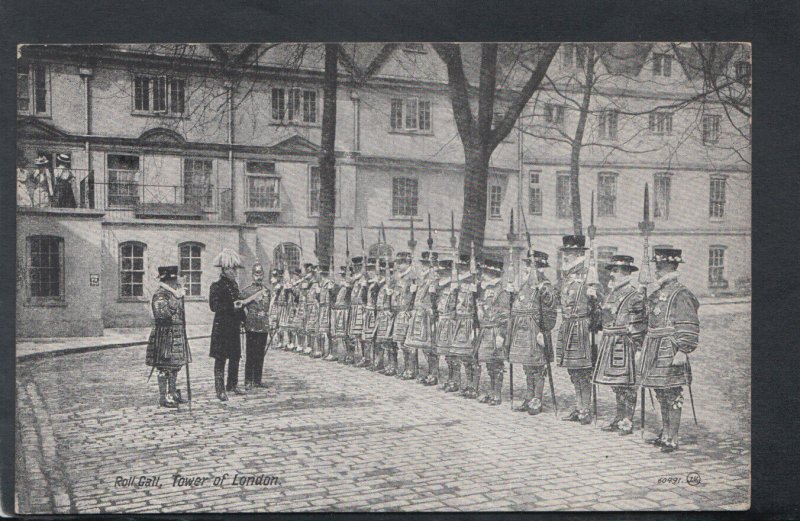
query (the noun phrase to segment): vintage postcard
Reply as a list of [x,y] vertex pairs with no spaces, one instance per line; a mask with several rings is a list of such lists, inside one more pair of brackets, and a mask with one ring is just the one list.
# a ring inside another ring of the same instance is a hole
[[200,513],[331,511],[584,511],[747,510],[751,499],[751,46],[742,42],[490,43],[327,43],[19,45],[17,62],[16,223],[16,511],[21,514]]

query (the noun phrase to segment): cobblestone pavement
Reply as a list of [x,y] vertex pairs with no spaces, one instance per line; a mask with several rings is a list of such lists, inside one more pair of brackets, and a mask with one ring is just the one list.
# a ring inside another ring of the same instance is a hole
[[[611,389],[599,391],[599,425],[582,426],[557,419],[550,408],[536,418],[509,411],[507,381],[504,405],[491,407],[418,384],[281,351],[268,353],[266,380],[272,388],[220,403],[213,395],[213,380],[207,340],[194,341],[191,371],[194,396],[193,413],[158,408],[156,382],[145,383],[144,347],[122,348],[19,363],[17,370],[17,494],[20,513],[68,513],[345,510],[351,511],[472,510],[554,510],[747,509],[750,492],[750,313],[716,311],[701,315],[703,330],[700,349],[693,356],[694,390],[699,426],[694,426],[688,406],[683,417],[681,451],[665,455],[643,442],[639,431],[627,438],[598,430],[614,414]],[[554,370],[560,414],[574,404],[566,370]],[[127,487],[119,480],[133,476],[160,476],[157,487]],[[234,476],[276,476],[265,484],[233,484]],[[659,418],[647,399],[648,432],[655,428]],[[174,475],[210,479],[191,484],[175,484]],[[517,394],[522,392],[522,370],[515,368]],[[700,476],[700,484],[686,483],[691,472]],[[212,479],[227,476],[220,487]]]

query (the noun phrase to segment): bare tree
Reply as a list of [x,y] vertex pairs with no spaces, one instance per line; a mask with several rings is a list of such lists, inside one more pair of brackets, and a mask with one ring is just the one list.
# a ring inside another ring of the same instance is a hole
[[483,246],[485,231],[487,190],[489,163],[492,153],[513,128],[523,109],[533,94],[538,89],[553,58],[558,49],[559,44],[546,44],[536,48],[531,72],[519,91],[511,93],[508,107],[502,119],[493,127],[493,120],[498,92],[498,44],[486,43],[480,45],[480,66],[477,89],[477,119],[473,113],[472,104],[474,90],[467,79],[461,46],[457,44],[440,43],[432,45],[447,67],[450,98],[457,127],[463,146],[465,158],[465,171],[462,222],[459,242],[461,253],[468,253],[473,242],[479,252]]
[[316,255],[321,266],[329,266],[334,243],[334,229],[336,198],[336,189],[335,146],[338,72],[339,50],[339,44],[325,44],[325,67],[323,89],[323,106],[321,144],[321,153],[319,161],[320,175],[320,207],[318,229],[319,240]]

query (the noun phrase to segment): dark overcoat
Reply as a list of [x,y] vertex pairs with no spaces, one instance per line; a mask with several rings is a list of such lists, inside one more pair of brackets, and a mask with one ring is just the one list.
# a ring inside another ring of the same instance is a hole
[[234,309],[234,302],[240,298],[238,283],[222,275],[219,280],[211,284],[209,298],[210,309],[215,313],[210,340],[210,352],[209,356],[218,359],[241,359],[241,349],[240,334],[241,324],[245,321],[246,317],[244,309]]

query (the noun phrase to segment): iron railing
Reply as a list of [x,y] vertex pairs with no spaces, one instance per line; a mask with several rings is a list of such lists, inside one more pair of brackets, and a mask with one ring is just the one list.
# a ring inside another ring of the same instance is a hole
[[233,220],[231,193],[231,188],[219,188],[214,186],[149,184],[129,181],[109,182],[94,182],[94,171],[82,169],[71,169],[73,180],[62,182],[51,172],[43,174],[34,168],[17,168],[17,206],[39,208],[80,208],[143,213],[158,208],[161,215],[170,216],[170,208],[177,215],[195,214],[205,220],[229,221]]

